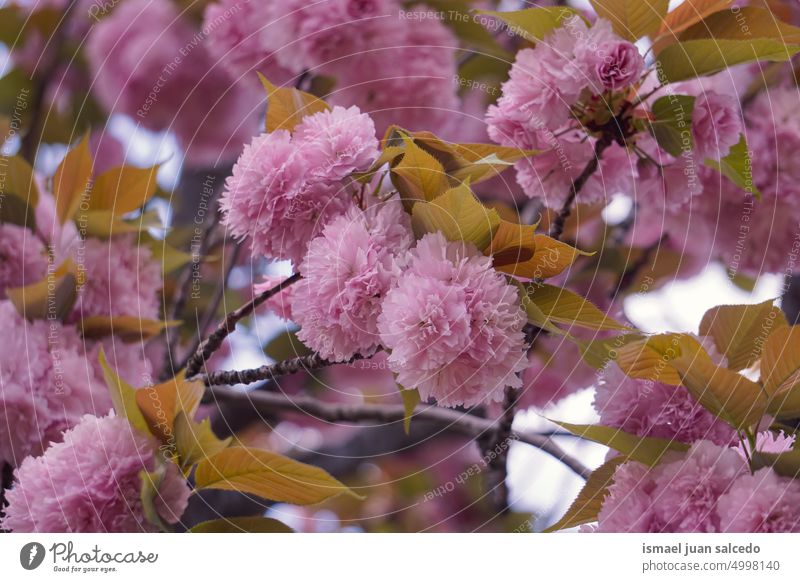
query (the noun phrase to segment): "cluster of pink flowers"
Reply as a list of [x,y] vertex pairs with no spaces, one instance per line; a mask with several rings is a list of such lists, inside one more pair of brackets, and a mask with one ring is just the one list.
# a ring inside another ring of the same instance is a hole
[[141,492],[143,485],[143,472],[153,473],[162,464],[164,472],[163,478],[157,483],[153,502],[156,512],[165,523],[172,524],[178,521],[186,508],[191,491],[176,465],[160,458],[158,444],[154,438],[140,434],[124,419],[111,415],[100,417],[85,415],[74,428],[64,432],[63,441],[51,445],[41,456],[28,458],[16,469],[14,486],[7,492],[8,505],[1,523],[3,528],[19,533],[42,532],[58,533],[155,531],[156,527],[145,519]]
[[0,224],[0,299],[5,299],[7,288],[15,288],[43,279],[46,273],[48,261],[44,243],[30,230],[24,227],[12,224]]
[[[335,104],[356,105],[373,116],[381,133],[393,122],[408,129],[443,131],[454,126],[452,112],[458,108],[459,100],[455,82],[457,40],[439,19],[420,18],[421,8],[407,8],[396,0],[327,0],[310,4],[301,0],[250,2],[224,0],[207,8],[203,28],[208,31],[211,51],[240,75],[252,75],[255,70],[263,72],[277,84],[306,71],[335,79],[336,84],[330,99]],[[391,62],[390,71],[384,65]]]
[[743,532],[759,533],[800,531],[800,482],[778,475],[770,468],[762,468],[751,475],[743,458],[735,449],[717,446],[708,441],[698,441],[686,454],[668,453],[669,457],[651,469],[634,462],[626,462],[618,467],[599,515],[597,527],[586,529],[602,532]]
[[295,322],[302,326],[298,336],[304,343],[324,357],[337,361],[344,361],[358,354],[369,356],[379,347],[378,320],[383,299],[401,272],[402,262],[413,241],[409,218],[398,200],[394,199],[386,203],[373,206],[364,211],[356,208],[330,222],[321,235],[312,241],[299,270],[303,277],[293,292],[291,312]]
[[[566,21],[532,49],[524,49],[518,52],[499,101],[486,112],[490,138],[507,146],[544,150],[548,153],[517,162],[517,180],[528,196],[541,198],[548,207],[560,207],[568,193],[570,184],[594,155],[594,139],[587,139],[586,133],[575,122],[576,117],[592,116],[592,112],[607,115],[615,93],[627,90],[639,82],[644,70],[644,61],[634,45],[616,36],[609,22],[600,20],[590,28],[581,17],[575,16]],[[636,163],[619,144],[613,144],[603,157],[599,170],[580,194],[583,202],[600,202],[616,193],[630,191],[636,174]]]
[[290,259],[297,265],[301,262],[311,239],[318,234],[330,219],[345,212],[352,204],[353,193],[345,178],[355,171],[368,169],[379,153],[373,121],[354,107],[347,109],[337,107],[330,111],[323,111],[307,117],[294,129],[294,135],[282,129],[255,137],[244,149],[227,181],[221,204],[225,222],[233,236],[241,239],[248,238],[254,255],[275,259]]
[[385,299],[378,323],[382,344],[391,350],[389,360],[390,368],[397,373],[398,383],[407,388],[417,388],[424,399],[432,397],[442,406],[472,405],[501,401],[506,387],[520,388],[521,381],[517,374],[527,367],[527,348],[522,330],[527,319],[521,307],[517,288],[509,284],[503,275],[492,269],[491,261],[470,245],[458,242],[447,242],[439,232],[423,236],[411,254],[409,265]]

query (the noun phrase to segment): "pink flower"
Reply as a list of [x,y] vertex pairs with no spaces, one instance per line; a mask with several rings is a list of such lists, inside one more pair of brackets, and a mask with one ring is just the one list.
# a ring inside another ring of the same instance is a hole
[[240,239],[250,238],[253,254],[276,259],[291,259],[296,265],[301,262],[309,242],[331,218],[346,211],[351,202],[350,195],[340,183],[324,180],[319,171],[323,168],[319,144],[307,147],[301,142],[294,141],[288,131],[279,130],[272,133],[259,135],[246,145],[229,178],[220,204],[224,217],[224,221],[233,236]]
[[302,140],[304,155],[316,157],[315,167],[311,168],[311,175],[322,180],[333,181],[343,179],[354,171],[368,169],[379,155],[379,145],[375,135],[375,127],[372,119],[354,106],[346,109],[338,106],[329,111],[324,111],[305,117],[295,130],[295,139]]
[[[756,443],[755,450],[759,452],[772,453],[780,453],[792,450],[795,440],[795,435],[787,435],[782,431],[776,433],[769,430],[764,430],[756,434]],[[737,450],[743,458],[747,458],[746,454],[752,454],[750,444],[746,440],[738,443]]]
[[645,65],[644,60],[636,46],[625,40],[616,40],[602,44],[594,54],[593,52],[590,66],[600,86],[605,89],[616,91],[634,84],[641,78]]
[[0,355],[0,453],[0,460],[16,465],[29,455],[41,453],[49,441],[58,439],[61,432],[75,424],[81,416],[89,412],[104,414],[111,408],[111,402],[106,385],[99,379],[94,370],[96,359],[90,362],[83,354],[82,343],[74,328],[62,325],[56,321],[38,320],[29,322],[21,317],[9,301],[1,301],[0,306],[0,319],[6,323],[8,330]]
[[596,385],[594,405],[600,417],[600,424],[621,429],[634,435],[678,440],[689,444],[701,440],[708,440],[720,445],[731,445],[736,439],[736,433],[730,426],[717,418],[698,403],[684,387],[629,378],[622,373],[616,365],[609,365]]
[[118,316],[127,315],[147,319],[158,319],[160,311],[160,290],[163,282],[160,262],[153,256],[149,247],[137,244],[133,235],[123,235],[104,240],[90,238],[81,243],[75,251],[75,263],[85,272],[86,282],[81,288],[79,298],[72,318],[95,316]]
[[47,271],[48,261],[44,244],[32,231],[24,227],[7,223],[0,225],[0,299],[6,299],[6,289],[37,283],[45,277]]
[[707,441],[698,441],[685,453],[669,453],[654,467],[649,469],[635,462],[625,462],[616,469],[613,482],[598,515],[598,524],[595,532],[663,532],[668,533],[691,532],[722,532],[718,503],[734,482],[747,474],[747,467],[739,455],[731,448],[717,446]]
[[383,299],[401,272],[399,261],[408,250],[413,241],[408,214],[403,209],[399,201],[395,199],[383,205],[370,207],[366,212],[353,208],[348,213],[333,220],[326,226],[321,236],[312,241],[300,269],[303,279],[298,283],[292,298],[292,314],[301,328],[297,335],[304,343],[324,357],[336,361],[345,361],[357,354],[370,355],[379,347],[378,319]]
[[692,116],[692,130],[695,151],[700,158],[699,162],[709,159],[718,160],[727,156],[731,147],[738,143],[743,130],[742,117],[738,99],[729,95],[724,95],[711,91],[705,91],[696,98]]
[[654,513],[657,519],[665,525],[662,531],[675,532],[721,532],[719,515],[716,506],[717,502],[735,480],[747,471],[746,463],[732,448],[721,448],[707,441],[701,441],[694,444],[688,453],[671,462],[667,461],[658,466],[654,478],[656,486],[652,494],[654,502]]
[[653,474],[645,466],[635,462],[627,462],[620,465],[615,471],[613,479],[598,515],[598,525],[593,531],[600,533],[653,533],[662,531],[663,525],[654,513],[652,494],[656,486]]
[[423,399],[434,397],[441,406],[471,405],[502,400],[505,386],[520,387],[522,382],[516,374],[527,366],[526,348],[522,331],[526,318],[520,306],[517,289],[508,284],[503,276],[491,268],[491,260],[481,255],[471,245],[446,241],[440,232],[424,236],[411,253],[410,265],[386,297],[378,323],[382,344],[391,351],[389,362],[391,369],[398,373],[398,383],[407,388],[418,388]]
[[721,532],[763,533],[787,533],[800,531],[800,483],[792,479],[777,475],[772,469],[767,467],[756,471],[754,475],[746,474],[742,475],[731,485],[730,489],[719,498],[718,505]]
[[253,71],[258,71],[265,75],[273,84],[280,85],[290,80],[292,73],[278,65],[270,47],[269,37],[279,33],[278,27],[281,23],[271,22],[275,1],[219,0],[206,6],[202,30],[208,34],[209,50],[213,56],[229,68],[234,75],[240,78],[254,75]]
[[164,465],[165,473],[154,500],[157,513],[166,523],[176,523],[186,508],[190,490],[174,463],[157,459],[158,443],[153,438],[136,432],[125,419],[111,415],[99,418],[87,414],[76,427],[64,433],[62,442],[53,444],[39,457],[28,457],[15,472],[15,485],[7,492],[8,506],[2,522],[3,527],[15,532],[39,533],[124,532],[156,531],[156,527],[145,520],[141,500],[141,471],[153,472],[161,461]]
[[529,358],[529,365],[522,374],[523,386],[519,396],[518,403],[520,408],[530,407],[545,408],[584,388],[591,386],[596,376],[596,371],[582,361],[580,351],[575,343],[552,336],[537,338],[535,349]]

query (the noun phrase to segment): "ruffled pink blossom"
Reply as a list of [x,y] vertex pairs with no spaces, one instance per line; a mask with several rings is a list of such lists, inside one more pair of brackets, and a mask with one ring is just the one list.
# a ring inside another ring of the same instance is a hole
[[418,388],[423,399],[434,398],[443,406],[471,405],[502,400],[505,386],[520,387],[522,382],[516,374],[527,366],[526,348],[522,328],[526,319],[519,303],[518,291],[491,267],[491,260],[483,256],[471,245],[446,241],[440,232],[424,236],[411,253],[410,265],[386,297],[378,323],[382,344],[392,351],[388,363],[398,375],[398,383],[407,388]]
[[378,329],[378,318],[383,300],[394,282],[400,275],[403,258],[413,241],[409,217],[398,200],[394,199],[383,205],[371,207],[365,212],[353,207],[348,213],[333,220],[326,226],[321,236],[312,241],[300,269],[303,278],[297,285],[292,297],[292,313],[296,322],[301,326],[298,336],[304,343],[324,357],[334,361],[345,361],[357,354],[371,355],[380,344]]
[[176,466],[171,462],[158,459],[158,443],[153,438],[136,432],[125,419],[111,415],[99,418],[87,414],[76,427],[64,433],[62,442],[52,444],[41,457],[28,457],[15,472],[15,484],[7,493],[8,505],[2,524],[4,528],[21,533],[139,532],[158,530],[145,520],[141,499],[142,481],[141,473],[155,471],[159,463],[163,463],[165,472],[154,499],[156,511],[166,523],[176,523],[186,508],[191,491]]
[[694,149],[701,161],[708,159],[718,160],[727,156],[731,148],[739,142],[743,127],[741,110],[739,102],[736,98],[729,95],[724,95],[711,91],[705,91],[696,98],[692,114],[692,133],[694,140]]
[[335,181],[343,179],[354,171],[369,168],[379,154],[379,146],[375,133],[375,127],[372,119],[354,106],[346,108],[336,106],[332,110],[319,112],[304,118],[295,130],[295,139],[301,140],[304,155],[315,157],[314,166],[310,168],[310,175],[324,181]]
[[90,238],[79,244],[75,252],[75,262],[85,273],[86,281],[81,288],[74,316],[133,316],[143,319],[158,319],[160,311],[160,290],[163,282],[161,265],[148,246],[138,244],[133,235],[123,235],[104,240]]
[[6,299],[6,289],[37,283],[45,277],[47,271],[48,261],[45,247],[41,240],[30,230],[24,227],[11,224],[0,224],[0,299]]
[[301,262],[309,242],[331,218],[344,212],[351,203],[350,194],[341,184],[322,179],[315,170],[322,169],[318,146],[306,148],[292,138],[288,131],[280,130],[267,134],[262,134],[246,145],[227,182],[220,204],[224,217],[224,221],[233,236],[240,239],[249,238],[253,254],[276,259],[291,259],[296,265]]
[[637,47],[628,41],[616,40],[601,45],[592,55],[590,63],[591,70],[595,75],[600,87],[614,91],[627,87],[639,81],[645,68],[644,60]]
[[732,428],[701,406],[684,387],[630,378],[622,373],[617,366],[612,364],[607,367],[596,386],[594,405],[600,417],[600,424],[617,428],[638,436],[657,437],[691,443],[701,440],[708,440],[720,445],[729,445],[736,441],[736,433]]
[[792,533],[800,531],[800,484],[795,480],[780,476],[767,467],[750,474],[741,475],[718,500],[718,511],[720,518],[720,531],[732,533]]
[[9,301],[1,301],[0,306],[0,317],[7,327],[7,336],[0,354],[0,448],[0,460],[16,465],[27,456],[40,454],[49,441],[58,439],[61,432],[75,424],[82,415],[90,412],[104,414],[111,408],[111,402],[107,387],[95,370],[96,360],[91,361],[84,355],[81,341],[74,328],[62,325],[56,321],[39,320],[29,321],[23,319]]
[[613,479],[598,515],[598,523],[596,528],[582,531],[595,531],[601,533],[654,533],[663,531],[663,524],[656,516],[653,510],[653,503],[652,494],[656,486],[653,472],[643,465],[635,462],[627,462],[622,464],[615,470]]
[[532,406],[542,408],[555,403],[576,392],[592,385],[596,378],[596,371],[583,361],[577,345],[573,342],[552,336],[537,338],[534,351],[529,355],[529,365],[522,374],[523,385],[518,398],[518,407],[523,408]]
[[720,519],[716,505],[719,499],[736,479],[747,472],[746,464],[732,448],[721,448],[707,441],[701,441],[694,444],[688,453],[671,462],[668,461],[659,466],[654,478],[656,486],[652,494],[654,502],[654,513],[657,519],[664,524],[663,531],[674,532],[720,532]]

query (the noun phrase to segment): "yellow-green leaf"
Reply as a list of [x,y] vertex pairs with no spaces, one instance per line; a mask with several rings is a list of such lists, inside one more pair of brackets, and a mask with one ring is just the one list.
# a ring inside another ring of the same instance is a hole
[[38,282],[22,287],[6,289],[6,295],[22,316],[28,319],[52,319],[63,320],[69,315],[77,298],[79,283],[79,274],[69,258],[56,269],[49,269],[44,279]]
[[[158,186],[156,178],[160,165],[158,164],[148,168],[141,168],[130,166],[122,166],[110,169],[97,177],[92,188],[90,200],[87,210],[92,211],[102,210],[111,211],[114,215],[119,216],[136,210],[144,206],[156,192]],[[81,208],[79,214],[83,213]]]
[[641,437],[627,433],[617,428],[599,425],[578,425],[564,422],[552,421],[577,436],[602,444],[623,454],[625,457],[651,467],[659,463],[663,456],[670,451],[677,452],[684,452],[689,449],[689,445],[678,441],[652,437]]
[[668,10],[670,0],[589,0],[600,17],[610,21],[616,33],[625,38],[634,42],[643,36],[652,35],[657,32]]
[[392,169],[392,182],[398,190],[404,202],[409,206],[416,201],[432,201],[449,188],[449,183],[443,167],[433,156],[421,148],[408,136],[403,136],[405,147],[403,156],[400,160]]
[[293,533],[292,528],[277,520],[264,517],[233,517],[212,520],[199,523],[188,530],[189,533]]
[[163,229],[164,225],[157,211],[149,211],[133,218],[125,219],[110,210],[95,210],[84,212],[77,212],[80,216],[80,226],[85,236],[106,239],[112,236],[117,235],[142,232],[151,229]]
[[136,393],[136,389],[121,379],[115,371],[111,369],[103,349],[101,348],[99,356],[99,361],[103,371],[104,378],[108,387],[114,408],[117,416],[127,419],[133,428],[144,434],[148,435],[152,434],[146,421],[137,403]]
[[472,243],[482,251],[490,245],[495,231],[502,220],[496,210],[490,209],[481,204],[465,183],[449,190],[431,202],[419,202],[414,205],[412,212],[412,225],[416,236],[420,237],[427,233],[441,231],[448,241],[464,241]]
[[722,10],[730,4],[733,0],[684,0],[676,9],[668,13],[664,19],[660,29],[661,33],[676,38],[680,32],[692,26],[712,14]]
[[140,470],[139,475],[141,484],[140,497],[143,515],[148,522],[156,526],[163,532],[169,532],[169,527],[157,511],[156,503],[156,499],[159,495],[159,488],[164,479],[166,472],[164,465],[159,464],[155,471],[149,472],[145,470]]
[[672,360],[670,364],[681,376],[682,385],[707,409],[737,429],[746,429],[756,426],[765,414],[767,404],[765,395],[758,384],[732,370],[716,366],[710,357],[704,350],[700,349],[694,353],[686,353]]
[[753,463],[756,468],[767,467],[772,467],[773,470],[780,475],[795,479],[800,478],[800,450],[792,450],[786,452],[778,453],[756,452],[753,455]]
[[779,418],[792,418],[800,415],[800,328],[783,326],[776,329],[772,332],[764,343],[760,366],[761,370],[761,382],[769,399],[768,412]]
[[421,399],[418,389],[406,389],[401,387],[400,392],[404,407],[404,420],[403,424],[405,433],[409,435],[411,420],[416,406],[420,403]]
[[746,142],[746,136],[742,134],[738,143],[730,149],[729,154],[720,160],[708,159],[704,161],[705,165],[717,171],[730,180],[737,186],[746,192],[761,200],[762,196],[760,191],[755,183],[752,172],[752,163],[749,149]]
[[800,44],[786,44],[778,40],[770,39],[737,40],[725,39],[702,39],[675,43],[660,51],[656,65],[661,81],[672,83],[702,76],[711,75],[738,64],[759,61],[786,61],[800,50]]
[[567,289],[544,284],[532,283],[525,286],[526,295],[523,299],[523,306],[529,302],[534,304],[544,315],[550,321],[557,324],[581,327],[596,330],[629,330],[630,328],[620,323],[603,312],[586,299]]
[[671,94],[657,99],[651,107],[652,122],[647,127],[661,148],[673,156],[677,157],[693,148],[692,117],[696,97],[692,96]]
[[623,456],[616,456],[607,461],[592,472],[578,495],[561,519],[544,531],[546,533],[579,526],[588,523],[596,521],[609,488],[613,483],[614,474],[618,466],[629,460]]
[[212,430],[210,421],[207,417],[200,422],[193,421],[182,411],[177,414],[174,423],[175,449],[177,453],[181,468],[186,471],[194,465],[204,459],[215,455],[224,450],[230,445],[233,438],[219,439]]
[[125,342],[143,342],[160,335],[166,328],[179,326],[181,321],[166,321],[141,319],[135,316],[91,316],[82,318],[81,329],[84,338],[95,339],[108,336],[112,336]]
[[699,331],[701,335],[710,336],[719,352],[727,357],[727,368],[734,370],[742,370],[749,367],[759,359],[767,339],[772,332],[788,324],[781,310],[773,305],[773,300],[754,305],[725,305],[712,308],[705,313],[700,324]]
[[219,489],[244,492],[275,501],[303,505],[316,504],[343,493],[354,494],[350,489],[323,470],[268,451],[245,447],[232,447],[200,462],[195,472],[195,484],[197,489]]
[[137,406],[148,427],[149,431],[163,443],[173,445],[176,441],[175,420],[178,415],[184,414],[188,420],[193,417],[198,408],[204,392],[204,387],[201,381],[187,381],[184,376],[184,372],[180,372],[177,376],[159,384],[138,389],[134,391],[134,398]]
[[533,258],[524,267],[532,272],[532,277],[545,279],[559,275],[570,266],[581,256],[591,256],[595,254],[582,251],[570,245],[543,234],[536,234],[535,239],[535,245],[536,249]]
[[763,39],[768,38],[791,44],[800,44],[800,28],[791,25],[780,21],[771,11],[764,8],[752,6],[742,6],[734,10],[722,10],[708,16],[700,22],[689,28],[680,35],[680,41],[703,39],[731,39],[745,40],[753,38]]
[[329,106],[322,100],[310,94],[291,87],[277,87],[259,73],[258,75],[267,93],[266,131],[285,130],[292,131],[302,120],[306,116],[323,111],[329,110]]
[[493,265],[496,270],[521,277],[534,277],[526,268],[526,264],[532,260],[536,252],[535,226],[520,224],[501,219],[495,231],[490,244],[484,251],[484,255],[493,257]]
[[577,16],[585,21],[584,17],[574,9],[565,7],[537,7],[515,11],[501,12],[486,10],[477,10],[478,13],[496,17],[507,23],[510,31],[530,41],[542,40],[554,30],[563,26],[565,22]]
[[683,355],[692,355],[703,349],[697,340],[686,334],[661,334],[625,344],[616,349],[616,363],[627,376],[638,379],[643,379],[677,386],[681,384],[682,380],[681,376],[671,365],[674,359]]
[[6,195],[12,195],[17,197],[30,207],[36,208],[39,200],[39,191],[34,176],[33,170],[26,160],[19,156],[2,156],[0,159],[0,171],[2,171],[4,179],[0,184],[0,197],[5,198]]
[[93,161],[89,146],[88,134],[84,136],[78,144],[68,152],[57,168],[53,178],[53,193],[55,197],[56,215],[61,224],[72,218],[80,206],[82,198],[87,196],[93,172]]

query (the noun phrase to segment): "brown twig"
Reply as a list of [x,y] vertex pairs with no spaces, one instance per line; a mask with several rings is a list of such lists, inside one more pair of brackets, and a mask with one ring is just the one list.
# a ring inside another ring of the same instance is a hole
[[253,313],[259,306],[291,285],[300,280],[300,274],[296,273],[270,289],[256,296],[250,301],[236,310],[229,313],[212,334],[200,344],[187,362],[186,369],[186,378],[195,377],[205,363],[221,346],[225,339],[233,330],[238,322]]
[[293,374],[302,371],[309,371],[319,369],[338,364],[349,364],[365,358],[364,356],[356,355],[344,362],[332,362],[323,358],[318,353],[292,358],[278,362],[274,364],[266,365],[257,368],[240,370],[224,370],[196,376],[196,378],[202,380],[206,386],[221,386],[237,384],[252,384]]
[[578,194],[598,168],[602,154],[614,141],[609,136],[605,135],[596,142],[594,150],[594,154],[578,177],[572,182],[568,196],[564,202],[550,229],[549,236],[557,240],[560,238],[563,233],[566,222],[572,211],[572,206],[576,199]]
[[[244,392],[224,387],[211,386],[206,389],[207,396],[215,402],[232,402],[249,403],[261,413],[270,414],[278,410],[313,416],[319,420],[332,423],[346,422],[351,423],[369,422],[374,423],[389,423],[402,422],[407,416],[403,405],[382,405],[370,404],[350,405],[325,403],[311,397],[302,397],[290,398],[280,393],[264,391],[252,392]],[[416,408],[413,412],[413,418],[434,422],[445,429],[459,432],[473,438],[479,438],[485,435],[495,433],[498,429],[494,421],[459,411],[435,406],[424,405]],[[585,480],[591,474],[591,470],[564,451],[548,437],[525,432],[511,432],[510,439],[536,447],[560,461]]]

